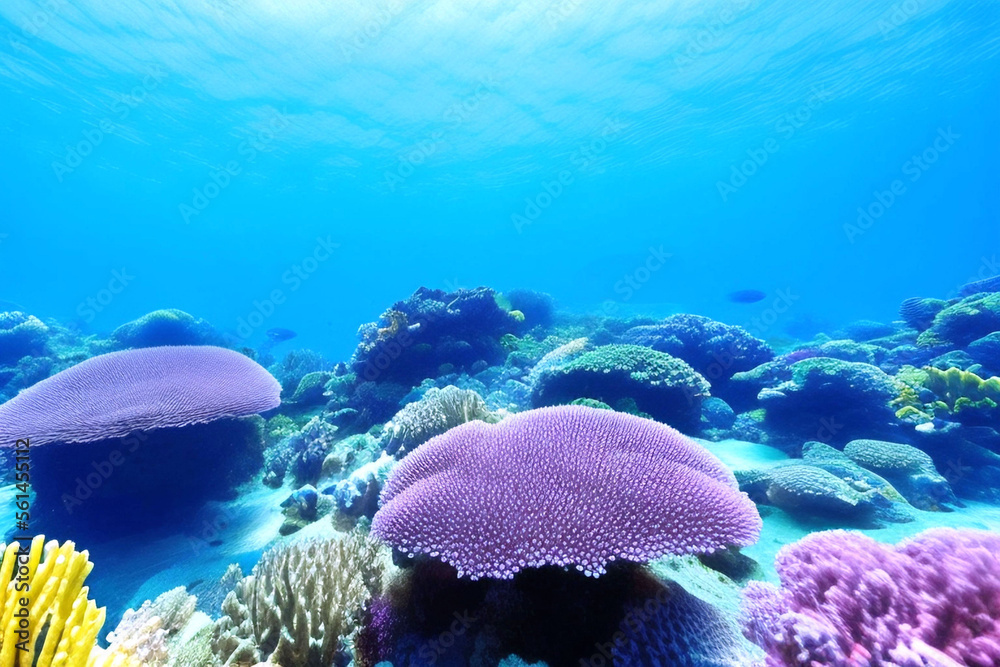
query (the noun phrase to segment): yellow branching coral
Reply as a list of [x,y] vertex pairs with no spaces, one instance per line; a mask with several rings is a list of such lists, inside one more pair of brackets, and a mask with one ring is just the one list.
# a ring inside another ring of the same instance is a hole
[[0,592],[0,630],[0,665],[7,667],[30,667],[34,665],[50,667],[106,667],[99,650],[95,650],[96,640],[105,620],[105,611],[88,598],[89,589],[83,584],[93,567],[87,551],[76,552],[74,543],[68,541],[60,545],[55,541],[45,542],[43,536],[37,536],[23,550],[18,542],[3,546],[0,564],[0,582],[7,584]]

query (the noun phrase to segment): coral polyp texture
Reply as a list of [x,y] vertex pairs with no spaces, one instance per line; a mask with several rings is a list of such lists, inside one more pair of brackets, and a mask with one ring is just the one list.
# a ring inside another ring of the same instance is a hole
[[460,389],[454,386],[448,386],[442,389],[432,388],[419,400],[404,406],[385,427],[388,434],[386,450],[400,458],[411,450],[431,437],[440,434],[457,425],[473,420],[494,421],[498,419],[487,407],[482,398],[475,391]]
[[879,666],[916,667],[993,667],[1000,664],[1000,534],[973,530],[933,529],[895,546],[882,544],[857,532],[835,531],[814,534],[782,549],[775,560],[782,587],[754,581],[745,590],[744,633],[768,652],[767,667],[829,666],[834,667]]
[[569,403],[578,398],[595,399],[620,409],[623,401],[628,401],[636,409],[687,432],[697,427],[701,414],[702,399],[709,395],[710,384],[687,363],[668,354],[638,345],[608,345],[602,346],[549,368],[539,374],[533,386],[532,403],[537,407]]
[[221,343],[223,338],[209,323],[178,309],[163,309],[151,312],[133,321],[123,324],[112,332],[111,338],[119,348],[135,348],[178,345],[209,345]]
[[[61,545],[54,541],[46,543],[43,536],[37,536],[22,551],[18,542],[0,546],[0,612],[3,622],[0,632],[0,665],[7,667],[23,667],[61,665],[68,667],[89,667],[110,666],[116,663],[103,660],[102,652],[96,648],[96,640],[105,620],[105,611],[88,598],[89,589],[83,584],[93,567],[86,552],[77,552],[72,541]],[[12,578],[16,567],[18,578]]]
[[386,560],[375,542],[356,532],[342,537],[286,544],[267,551],[249,576],[241,580],[225,599],[222,606],[223,617],[214,624],[212,643],[214,653],[227,665],[255,664],[264,660],[291,667],[327,667],[340,663],[338,655],[344,651],[344,643],[358,629],[363,610],[372,596],[381,592],[387,567]]
[[210,346],[165,346],[115,352],[90,358],[27,389],[0,407],[0,447],[13,447],[17,438],[30,438],[32,446],[55,442],[89,442],[124,436],[137,431],[206,423],[220,418],[249,415],[277,407],[280,402],[280,385],[266,370],[250,359],[234,351]]
[[622,335],[622,342],[646,346],[682,359],[712,382],[730,378],[734,373],[749,370],[774,358],[774,353],[765,342],[752,336],[743,328],[718,322],[706,317],[689,314],[679,314],[668,317],[661,324],[632,327]]
[[667,425],[621,413],[580,406],[562,406],[522,412],[494,425],[471,421],[432,439],[405,457],[383,488],[382,507],[373,519],[372,532],[408,554],[425,554],[453,565],[461,576],[509,579],[521,570],[549,565],[572,567],[594,576],[604,574],[608,563],[615,560],[646,562],[665,554],[708,553],[730,545],[745,546],[756,541],[762,524],[754,504],[738,490],[734,476],[709,452]]

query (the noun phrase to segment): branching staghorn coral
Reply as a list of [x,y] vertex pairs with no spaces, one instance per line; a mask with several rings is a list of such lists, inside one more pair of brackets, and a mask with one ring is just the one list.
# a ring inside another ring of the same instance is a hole
[[267,661],[282,665],[309,667],[329,667],[359,627],[362,612],[372,596],[381,593],[388,565],[386,552],[360,532],[339,538],[304,541],[280,546],[266,552],[251,574],[240,582],[223,603],[223,616],[214,626],[213,651],[226,665]]
[[23,551],[17,541],[3,547],[0,562],[0,581],[6,584],[0,591],[0,609],[2,613],[0,644],[0,665],[15,667],[49,666],[54,667],[109,667],[114,664],[103,660],[100,650],[95,648],[95,642],[105,620],[105,611],[88,598],[89,589],[83,583],[93,567],[87,551],[77,552],[74,543],[68,541],[60,545],[55,541],[45,543],[44,536],[36,536]]

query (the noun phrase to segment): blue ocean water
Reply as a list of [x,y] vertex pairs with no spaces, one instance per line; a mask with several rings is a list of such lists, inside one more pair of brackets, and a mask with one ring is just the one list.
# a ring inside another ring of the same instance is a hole
[[[108,611],[98,646],[145,601],[184,585],[203,613],[169,628],[170,666],[210,667],[236,655],[203,635],[233,630],[221,604],[241,576],[273,566],[274,554],[374,533],[382,542],[362,563],[343,561],[319,570],[331,576],[380,563],[406,584],[406,595],[370,582],[348,609],[360,619],[328,665],[421,664],[516,666],[576,666],[615,629],[583,623],[655,589],[672,591],[674,604],[607,660],[623,666],[667,664],[644,653],[696,627],[726,628],[675,656],[678,665],[746,667],[777,648],[749,632],[739,609],[755,579],[784,584],[775,565],[782,548],[821,554],[815,534],[841,527],[893,546],[929,529],[956,529],[925,562],[951,562],[928,591],[914,574],[897,599],[951,597],[948,618],[961,625],[972,575],[1000,583],[1000,565],[960,540],[996,547],[1000,526],[1000,157],[1000,3],[968,0],[799,3],[784,0],[600,2],[149,0],[116,5],[90,0],[3,0],[0,11],[0,517],[9,543],[19,493],[8,435],[33,437],[33,528],[89,551],[89,595]],[[588,577],[529,562],[515,584],[467,581],[468,572],[511,574],[505,554],[448,543],[406,567],[409,543],[384,525],[418,526],[429,543],[450,520],[414,521],[384,491],[404,465],[465,436],[450,482],[471,514],[540,503],[539,524],[580,509],[615,519],[588,534],[591,548],[630,520],[711,511],[706,496],[729,512],[720,542],[743,550],[678,564],[673,547],[643,551],[639,539],[573,560]],[[628,486],[664,461],[636,465],[618,427],[690,454],[728,487],[691,494],[680,510],[672,493],[694,476],[685,459],[647,489]],[[185,364],[186,348],[154,351],[162,324],[176,345],[219,343],[243,353]],[[521,455],[501,457],[488,476],[468,473],[491,455],[491,437],[526,428]],[[876,547],[840,549],[843,569],[863,571]],[[550,470],[519,467],[525,462],[568,462],[557,485],[538,484]],[[456,640],[444,627],[471,614],[486,621]],[[848,646],[929,648],[901,635]],[[159,309],[179,309],[204,321],[180,323],[169,313],[111,332]],[[929,649],[972,654],[957,631]],[[1000,656],[1000,620],[978,655]],[[197,666],[178,657],[188,646],[213,656]],[[553,296],[557,314],[538,296],[509,297],[521,288]],[[609,561],[639,562],[590,581]],[[535,438],[547,429],[576,428],[572,437]],[[584,638],[582,647],[561,642],[569,626]],[[622,454],[605,470],[600,452]]]
[[[839,324],[855,318],[892,319],[899,301],[913,295],[945,295],[974,276],[997,273],[998,21],[996,3],[923,1],[893,3],[693,2],[610,3],[564,2],[275,3],[236,1],[113,4],[9,1],[0,8],[2,124],[2,298],[100,333],[157,307],[178,307],[234,332],[277,289],[287,297],[249,337],[254,342],[271,325],[296,329],[304,345],[341,359],[351,353],[356,327],[420,285],[526,287],[551,293],[567,308],[598,311],[609,302],[642,313],[697,312],[744,325],[765,308],[728,303],[725,294],[742,288],[793,294],[795,305],[764,333],[777,335],[791,321]],[[644,268],[653,250],[670,256],[634,290],[624,281]],[[326,262],[309,262],[321,239],[337,246]],[[114,271],[124,272],[128,284],[111,300],[102,290],[117,286]],[[879,192],[885,211],[859,227],[859,207],[880,213]]]

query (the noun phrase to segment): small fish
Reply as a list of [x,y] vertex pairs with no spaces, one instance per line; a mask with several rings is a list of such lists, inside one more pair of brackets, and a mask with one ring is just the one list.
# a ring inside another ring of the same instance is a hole
[[767,296],[763,291],[752,289],[735,291],[728,294],[728,300],[735,303],[744,303],[746,304],[759,302]]
[[297,333],[289,329],[277,327],[266,330],[265,334],[269,339],[278,342],[286,341],[296,337]]

